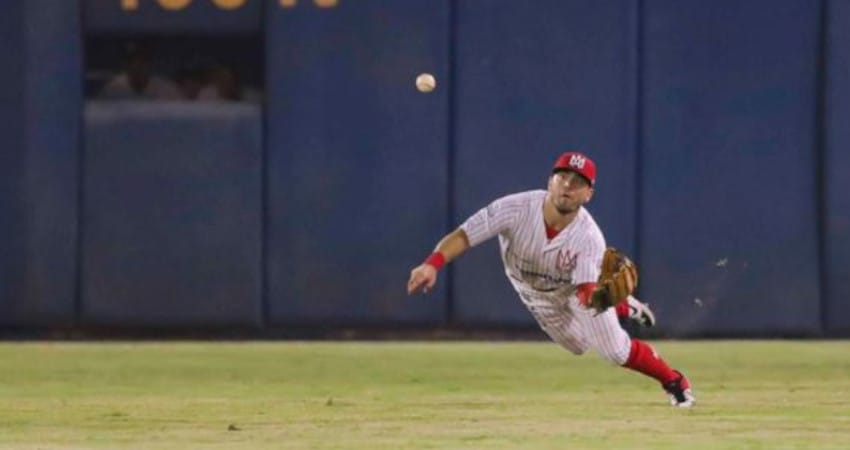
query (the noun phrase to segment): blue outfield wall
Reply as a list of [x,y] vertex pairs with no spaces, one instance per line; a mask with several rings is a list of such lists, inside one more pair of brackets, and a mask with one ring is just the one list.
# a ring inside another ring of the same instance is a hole
[[226,326],[230,325],[259,326],[262,321],[261,295],[262,233],[262,130],[260,109],[254,105],[210,105],[188,103],[90,102],[86,108],[83,202],[81,323],[88,325],[119,326]]
[[0,255],[0,305],[3,321],[8,323],[10,315],[21,315],[16,312],[27,307],[32,300],[27,296],[24,275],[26,268],[26,239],[20,238],[26,235],[26,190],[24,172],[27,149],[24,130],[25,118],[17,112],[25,105],[25,61],[19,53],[25,39],[24,8],[21,3],[12,3],[6,7],[4,14],[0,15],[0,60],[4,69],[0,74],[0,131],[5,148],[0,154],[0,211],[0,245],[4,250]]
[[[407,297],[405,291],[410,269],[427,255],[447,225],[448,172],[448,90],[441,86],[447,80],[449,1],[420,0],[400,2],[372,0],[340,3],[335,9],[319,9],[309,5],[288,9],[269,6],[267,28],[267,98],[267,185],[268,191],[267,276],[269,319],[272,324],[307,323],[442,323],[448,294],[444,282],[427,297]],[[414,80],[421,71],[435,74],[439,86],[433,93],[421,94],[414,87]]]
[[[594,198],[588,207],[604,231],[608,242],[634,255],[636,167],[635,142],[636,9],[632,1],[594,2],[550,0],[530,3],[507,1],[466,0],[455,3],[457,18],[455,53],[453,188],[453,227],[501,195],[533,189],[545,189],[552,165],[561,152],[577,148],[596,160],[599,172]],[[453,320],[462,323],[490,323],[533,324],[533,319],[522,305],[504,275],[496,238],[453,262]]]
[[662,318],[661,329],[666,335],[819,333],[821,329],[818,239],[816,124],[820,10],[810,0],[719,1],[647,0],[644,13],[641,161],[642,177],[640,240],[643,283],[640,291]]
[[850,129],[847,125],[847,119],[850,115],[850,48],[850,2],[843,0],[832,0],[827,2],[829,14],[827,23],[826,48],[825,108],[823,175],[824,191],[824,211],[825,287],[826,301],[824,318],[827,331],[831,333],[850,335],[850,259],[850,178],[847,173],[850,168]]
[[[0,326],[287,327],[380,325],[535,326],[504,275],[495,240],[473,250],[443,271],[436,289],[427,296],[407,297],[404,288],[411,268],[427,256],[439,238],[493,199],[514,192],[545,187],[553,160],[562,150],[579,149],[597,160],[600,177],[590,209],[611,244],[634,256],[642,272],[639,294],[657,310],[660,336],[850,335],[850,194],[847,116],[850,112],[850,0],[649,0],[509,2],[505,0],[343,0],[328,9],[306,0],[285,7],[279,0],[193,0],[170,12],[157,0],[15,0],[4,3],[0,26],[0,140]],[[265,35],[265,104],[93,103],[83,106],[83,32],[95,37],[146,32],[164,40],[206,33]],[[414,80],[422,71],[436,74],[438,88],[428,95],[415,91]]]
[[0,286],[0,323],[10,325],[63,325],[73,323],[77,268],[78,178],[82,65],[79,15],[77,1],[28,0],[3,3],[0,19],[0,59],[3,69],[0,79],[0,139],[4,143],[0,159]]

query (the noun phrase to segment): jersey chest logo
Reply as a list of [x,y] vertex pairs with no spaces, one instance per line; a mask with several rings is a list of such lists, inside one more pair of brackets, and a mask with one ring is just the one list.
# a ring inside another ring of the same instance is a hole
[[558,271],[562,273],[569,273],[573,271],[577,266],[577,262],[578,254],[574,254],[568,249],[560,249],[558,252],[555,263],[555,266]]

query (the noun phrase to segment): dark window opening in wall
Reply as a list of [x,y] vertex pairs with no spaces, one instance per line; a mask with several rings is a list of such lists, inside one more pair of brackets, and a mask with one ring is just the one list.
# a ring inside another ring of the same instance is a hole
[[206,102],[237,102],[260,103],[263,97],[263,40],[260,34],[232,35],[223,36],[173,35],[99,35],[85,38],[85,95],[87,99]]

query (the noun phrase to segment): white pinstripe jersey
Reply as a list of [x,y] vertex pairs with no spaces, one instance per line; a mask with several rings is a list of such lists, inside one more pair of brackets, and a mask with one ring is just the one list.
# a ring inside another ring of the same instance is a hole
[[534,190],[509,195],[496,200],[467,219],[461,226],[468,238],[471,246],[475,246],[486,240],[498,235],[506,274],[521,298],[527,303],[545,301],[560,303],[575,295],[577,285],[596,281],[600,272],[602,259],[606,244],[603,234],[589,212],[582,206],[573,221],[551,240],[547,237],[543,215],[543,203],[548,192],[544,190]]

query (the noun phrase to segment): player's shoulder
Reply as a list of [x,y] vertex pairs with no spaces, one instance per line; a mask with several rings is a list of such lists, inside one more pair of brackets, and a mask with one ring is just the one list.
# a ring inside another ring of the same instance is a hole
[[586,208],[581,207],[577,218],[579,227],[580,227],[590,243],[595,247],[603,248],[604,249],[606,245],[604,235],[593,217]]
[[505,207],[520,207],[533,205],[540,201],[546,195],[546,191],[538,190],[533,190],[529,191],[526,191],[509,194],[498,198],[492,203]]
[[503,215],[515,215],[519,214],[521,216],[527,214],[531,211],[538,209],[546,192],[544,191],[525,191],[510,194],[500,197],[493,201],[485,208],[487,212],[488,216]]

